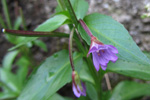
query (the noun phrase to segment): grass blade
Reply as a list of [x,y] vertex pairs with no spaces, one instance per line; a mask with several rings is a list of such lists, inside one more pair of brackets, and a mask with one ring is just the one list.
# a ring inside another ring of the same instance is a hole
[[7,4],[6,0],[2,0],[2,4],[4,12],[6,18],[7,24],[9,29],[12,29],[12,27],[9,13]]

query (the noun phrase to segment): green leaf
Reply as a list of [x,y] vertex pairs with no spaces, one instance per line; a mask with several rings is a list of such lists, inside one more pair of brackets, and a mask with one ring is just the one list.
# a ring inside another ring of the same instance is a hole
[[78,98],[74,100],[92,100],[87,96],[81,96]]
[[39,37],[22,37],[20,38],[25,38],[24,41],[22,41],[18,44],[8,50],[11,51],[17,49],[17,48],[26,44],[37,39]]
[[0,81],[4,84],[12,91],[17,94],[21,93],[20,92],[20,89],[18,81],[16,76],[12,73],[6,69],[2,68],[0,68],[0,77],[1,75]]
[[[21,42],[22,42],[28,38],[26,37],[18,37],[13,35],[7,34],[5,34],[6,39],[11,43],[16,45],[20,43]],[[14,42],[14,40],[15,40],[15,41]],[[14,50],[14,49],[13,48],[13,50]]]
[[80,77],[82,80],[90,83],[95,84],[95,82],[88,67],[89,67],[85,61],[84,61],[82,65],[82,68],[80,70],[80,74],[79,72]]
[[35,31],[38,31],[49,32],[54,30],[61,26],[68,18],[68,17],[62,14],[58,14],[60,15],[55,15],[55,16],[47,20],[36,28]]
[[[77,19],[83,19],[86,14],[88,10],[88,8],[89,6],[87,1],[83,0],[70,0],[73,8],[77,17]],[[82,10],[81,11],[81,9],[82,9]]]
[[[50,97],[58,90],[67,83],[70,82],[71,82],[71,69],[69,60],[69,56],[67,51],[64,50],[57,53],[56,53],[50,57],[46,59],[46,61],[42,64],[41,64],[36,72],[31,78],[28,82],[18,99],[19,100],[46,100]],[[78,53],[74,54],[74,62],[77,70],[79,68],[83,66],[81,66],[83,62],[82,57],[82,55]]]
[[0,100],[5,100],[6,99],[7,100],[9,99],[14,100],[12,99],[17,97],[17,95],[11,92],[4,93],[0,92]]
[[25,57],[23,55],[16,63],[16,65],[18,65],[17,73],[15,75],[17,76],[18,84],[20,85],[18,85],[22,90],[24,83],[24,82],[27,76],[28,72],[28,66],[29,66],[31,62],[28,61],[30,60]]
[[[127,30],[125,29],[123,25],[112,19],[111,17],[104,15],[96,13],[92,14],[91,14],[85,17],[84,20],[87,25],[90,29],[93,35],[98,38],[98,40],[102,41],[105,44],[109,44],[115,46],[118,50],[119,52],[118,57],[124,60],[125,60],[138,63],[141,64],[145,64],[150,65],[150,61],[149,60],[140,50],[129,34]],[[90,45],[90,43],[91,41],[89,36],[85,32],[81,26],[80,24],[79,26],[79,31],[83,39]]]
[[111,96],[109,100],[130,100],[137,97],[144,96],[150,96],[150,84],[144,84],[133,82],[125,81],[120,83],[115,87],[115,89],[113,91]]
[[46,100],[74,100],[74,99],[63,97],[60,95],[56,93],[49,98]]
[[[64,24],[64,23],[68,18],[68,17],[62,14],[57,14],[59,15],[56,15],[51,18],[47,20],[43,23],[38,26],[34,31],[35,31],[50,32],[55,30],[59,27]],[[27,38],[22,41],[20,41],[20,43],[13,47],[8,50],[13,50],[23,45],[28,43],[29,42],[36,40],[38,37],[25,37]]]
[[58,13],[62,11],[59,5],[57,5],[55,9],[55,12]]
[[128,76],[141,79],[146,80],[150,80],[150,76],[149,78],[150,74],[150,65],[145,65],[136,63],[123,60],[119,59],[118,60],[116,63],[109,63],[107,69],[107,71],[112,72],[114,72]]
[[4,56],[3,65],[2,66],[8,70],[11,70],[11,67],[16,56],[17,56],[18,52],[16,49],[15,51],[14,51],[7,53],[5,57]]
[[102,100],[109,100],[110,96],[112,92],[113,91],[104,91],[102,94]]
[[143,51],[146,56],[150,59],[150,52],[144,51]]
[[40,40],[36,40],[35,42],[34,40],[34,44],[38,46],[44,50],[46,52],[47,52],[47,48],[45,43],[44,42]]
[[6,18],[7,24],[9,29],[12,29],[11,21],[10,17],[9,13],[10,14],[8,10],[7,0],[1,0],[1,3],[3,8],[4,14]]
[[92,84],[91,84],[87,82],[86,83],[86,89],[87,93],[91,100],[98,100],[98,97],[97,92]]

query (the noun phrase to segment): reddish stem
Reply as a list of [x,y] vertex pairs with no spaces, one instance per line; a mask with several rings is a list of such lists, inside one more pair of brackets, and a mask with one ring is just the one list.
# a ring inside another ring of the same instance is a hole
[[69,57],[72,70],[72,71],[76,71],[75,70],[73,62],[72,51],[72,41],[73,37],[74,29],[73,29],[70,34],[69,41]]
[[30,37],[57,37],[55,36],[60,37],[69,37],[69,35],[64,33],[54,32],[40,32],[30,31],[16,30],[2,29],[2,32],[13,35],[21,36]]

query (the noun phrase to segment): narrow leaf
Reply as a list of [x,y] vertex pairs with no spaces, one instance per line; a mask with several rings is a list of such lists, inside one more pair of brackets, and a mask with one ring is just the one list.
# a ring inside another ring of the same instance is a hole
[[21,93],[20,92],[20,88],[18,86],[19,84],[17,79],[16,81],[17,77],[15,75],[6,69],[2,68],[0,68],[0,81],[4,84],[12,91],[17,94]]
[[12,66],[14,60],[18,53],[17,49],[16,51],[14,51],[7,53],[5,57],[4,56],[3,65],[2,66],[8,70],[11,70],[11,66]]
[[68,18],[68,17],[62,14],[58,14],[60,15],[57,15],[47,20],[43,23],[38,26],[35,30],[35,31],[39,31],[48,32],[52,31],[56,29],[64,23]]
[[0,23],[1,27],[6,28],[7,28],[5,24],[3,19],[2,18],[1,14],[0,17]]
[[98,97],[97,92],[92,84],[91,84],[87,82],[86,84],[87,92],[87,93],[91,100],[98,100]]
[[[32,63],[29,59],[23,56],[18,60],[17,59],[16,65],[18,66],[17,73],[15,74],[17,78],[16,80],[18,80],[18,87],[20,87],[22,89],[24,85],[24,82],[27,76],[28,72],[28,67],[30,64],[31,63]],[[29,61],[30,61],[30,62],[29,63]]]
[[12,29],[11,21],[9,13],[7,4],[7,0],[1,0],[2,4],[2,5],[6,19],[7,23],[9,29]]

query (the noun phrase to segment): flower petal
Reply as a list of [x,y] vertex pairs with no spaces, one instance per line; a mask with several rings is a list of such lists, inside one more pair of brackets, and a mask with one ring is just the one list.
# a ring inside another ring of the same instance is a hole
[[99,56],[98,54],[99,62],[100,64],[104,66],[107,66],[107,63],[110,61],[103,56],[105,55],[102,55],[103,51],[99,51]]
[[97,44],[94,42],[92,42],[90,46],[90,48],[88,54],[93,53],[91,52],[96,52],[98,49],[98,44]]
[[98,48],[98,50],[103,50],[108,49],[108,47],[104,45],[99,45]]
[[117,54],[118,52],[117,48],[111,45],[107,45],[110,51],[113,53]]
[[92,49],[91,47],[88,53],[89,54],[93,52],[96,52],[98,49],[96,47],[92,47]]
[[112,61],[114,63],[117,61],[118,57],[114,54],[112,59],[109,61]]
[[111,61],[114,62],[119,58],[115,55],[115,54],[108,50],[105,50],[104,54],[103,52],[103,55],[106,59]]
[[93,63],[97,71],[99,71],[99,67],[100,69],[99,64],[99,60],[98,56],[96,52],[94,52],[92,53],[93,57]]
[[[76,89],[75,85],[73,84],[75,83],[72,83],[72,87],[74,94],[76,97],[80,97],[81,96],[80,89],[81,88],[78,88],[78,85]],[[77,91],[77,88],[79,89]]]
[[115,54],[110,51],[108,51],[110,56],[110,61],[111,61],[115,63],[116,62],[118,58]]
[[83,89],[81,93],[83,96],[86,96],[86,88],[84,83],[82,81],[81,84]]
[[101,65],[102,70],[106,70],[107,66],[103,66]]

